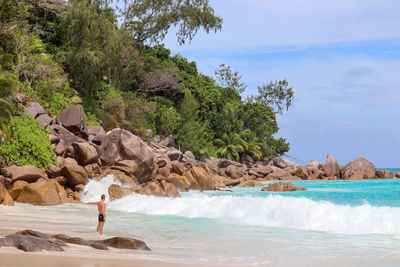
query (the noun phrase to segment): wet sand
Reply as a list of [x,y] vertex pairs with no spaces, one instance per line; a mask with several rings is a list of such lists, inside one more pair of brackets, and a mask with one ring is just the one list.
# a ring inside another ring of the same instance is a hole
[[[72,267],[76,266],[79,267],[138,266],[151,266],[169,267],[176,266],[180,267],[189,266],[187,267],[232,266],[223,264],[211,263],[207,264],[191,262],[180,262],[172,260],[157,259],[154,254],[149,256],[147,252],[140,251],[110,248],[110,246],[108,251],[97,250],[90,247],[71,244],[68,244],[64,252],[54,252],[50,251],[34,252],[25,252],[12,247],[0,247],[0,266],[7,266],[11,267],[22,266],[34,267],[38,266],[43,267]],[[42,232],[48,234],[53,234],[62,233],[71,236],[78,236],[87,239],[104,239],[112,237],[114,235],[106,235],[100,236],[96,234],[95,230],[90,228],[90,232],[81,225],[74,223],[67,214],[53,213],[48,211],[44,212],[26,209],[28,207],[6,207],[0,205],[0,238],[4,235],[14,233],[21,230],[29,229]]]

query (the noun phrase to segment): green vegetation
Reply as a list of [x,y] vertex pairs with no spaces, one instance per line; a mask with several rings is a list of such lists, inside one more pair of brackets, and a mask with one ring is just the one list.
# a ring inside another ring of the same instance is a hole
[[38,122],[33,117],[18,116],[14,116],[12,121],[9,126],[10,131],[12,138],[0,146],[0,153],[5,159],[7,163],[17,162],[24,165],[32,165],[43,169],[47,167],[51,164],[54,164],[56,156],[52,150],[50,141],[47,133],[42,130]]
[[[7,160],[44,167],[52,163],[54,159],[43,130],[32,119],[15,116],[11,119],[10,114],[21,109],[8,99],[10,95],[21,92],[29,101],[36,100],[54,116],[71,104],[82,103],[89,125],[101,125],[107,130],[120,126],[140,136],[149,128],[156,134],[166,136],[171,134],[175,136],[177,145],[184,151],[190,149],[197,157],[218,156],[244,162],[250,158],[266,160],[289,151],[289,145],[285,139],[274,137],[279,130],[275,116],[291,105],[293,93],[286,80],[271,82],[258,88],[260,93],[243,100],[241,95],[247,87],[242,81],[240,73],[223,64],[215,71],[215,78],[199,73],[195,62],[191,62],[179,55],[174,55],[160,43],[172,26],[177,28],[177,41],[181,44],[190,42],[199,30],[215,32],[222,28],[222,18],[216,16],[208,0],[162,1],[158,0],[118,1],[121,8],[117,11],[110,7],[110,0],[91,1],[87,0],[36,0],[3,0],[0,4],[0,97],[2,105],[0,120],[0,127],[11,139],[0,145],[0,152]],[[17,129],[18,122],[25,126]],[[36,155],[29,160],[26,155]]]

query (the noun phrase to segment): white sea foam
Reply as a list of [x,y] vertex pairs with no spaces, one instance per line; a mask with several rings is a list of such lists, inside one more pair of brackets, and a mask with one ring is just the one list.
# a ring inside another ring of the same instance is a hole
[[[180,198],[164,198],[133,194],[109,203],[108,208],[115,210],[132,213],[139,213],[151,215],[161,215],[178,216],[190,218],[208,218],[230,223],[255,226],[264,226],[329,232],[343,234],[387,234],[400,237],[400,228],[398,224],[400,220],[400,208],[390,207],[374,207],[367,203],[357,206],[337,205],[327,201],[316,201],[306,198],[299,198],[276,195],[270,195],[266,197],[220,196],[211,196],[197,191]],[[107,194],[107,189],[110,184],[114,183],[112,177],[108,177],[98,182],[91,181],[85,188],[82,200],[86,202],[98,201],[99,194]]]
[[106,176],[100,180],[92,179],[90,179],[88,183],[85,187],[82,193],[81,200],[83,202],[98,202],[100,199],[100,197],[103,193],[106,197],[106,203],[109,200],[108,187],[113,184],[116,184],[122,187],[126,185],[122,185],[120,181],[115,179],[116,178],[112,175],[108,175]]

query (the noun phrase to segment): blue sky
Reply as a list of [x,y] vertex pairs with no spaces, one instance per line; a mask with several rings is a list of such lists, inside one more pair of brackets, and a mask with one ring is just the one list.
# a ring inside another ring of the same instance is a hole
[[291,145],[291,150],[288,154],[298,163],[304,164],[313,159],[324,162],[327,154],[331,154],[336,157],[340,164],[344,164],[360,156],[365,156],[378,167],[400,167],[400,15],[400,1],[380,0],[323,0],[271,0],[267,1],[211,0],[216,13],[224,19],[223,30],[215,34],[206,34],[200,31],[190,45],[178,46],[173,33],[168,35],[165,44],[174,54],[178,53],[196,62],[200,71],[211,76],[221,63],[225,63],[242,74],[242,80],[248,85],[244,96],[257,93],[257,86],[272,80],[287,79],[295,92],[294,102],[289,111],[278,117],[280,129],[278,135],[287,139]]

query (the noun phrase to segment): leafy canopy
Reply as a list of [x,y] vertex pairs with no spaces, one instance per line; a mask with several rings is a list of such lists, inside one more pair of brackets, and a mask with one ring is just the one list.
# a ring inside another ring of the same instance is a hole
[[222,19],[214,14],[214,10],[209,4],[209,0],[123,0],[123,6],[121,10],[123,21],[122,27],[131,32],[136,44],[141,45],[145,43],[153,44],[161,42],[165,37],[171,27],[177,27],[177,32],[176,34],[178,43],[182,45],[186,42],[190,42],[196,34],[199,29],[204,29],[208,34],[211,30],[215,32],[222,29]]

